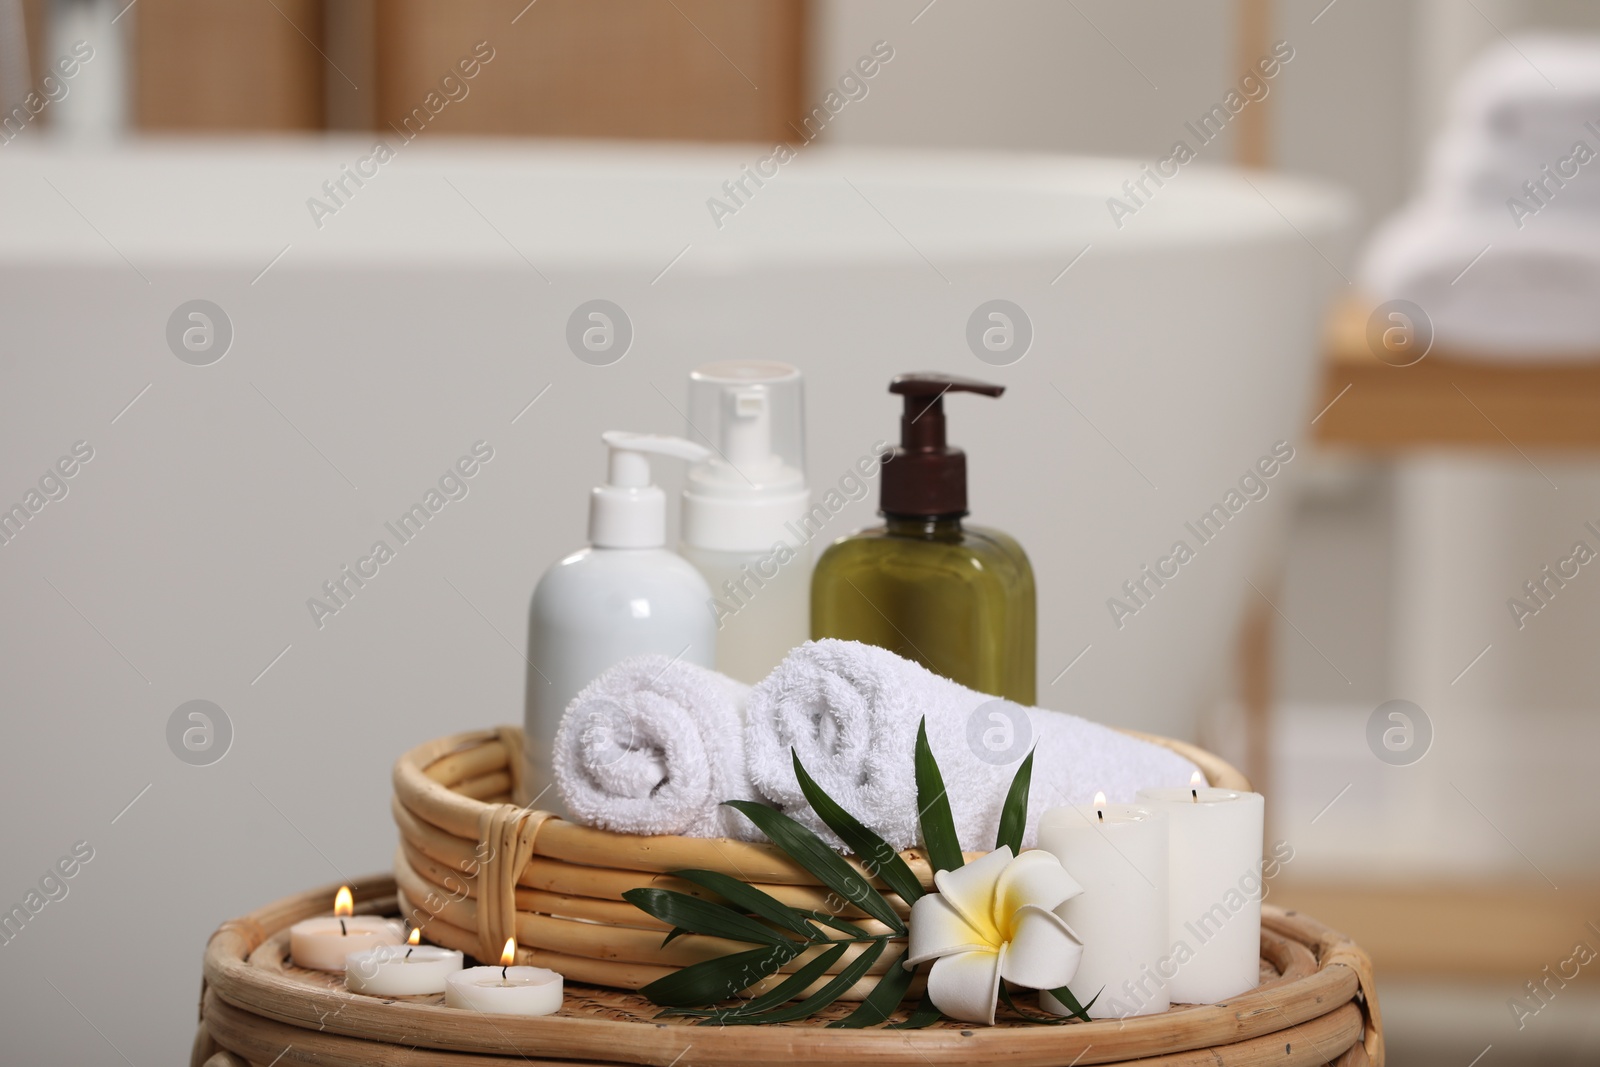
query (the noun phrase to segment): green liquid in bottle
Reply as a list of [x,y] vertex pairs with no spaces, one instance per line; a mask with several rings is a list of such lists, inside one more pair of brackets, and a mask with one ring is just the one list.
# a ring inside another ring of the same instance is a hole
[[1027,705],[1036,703],[1036,593],[1032,567],[1018,542],[999,530],[963,525],[959,517],[889,516],[884,525],[863,530],[830,545],[817,564],[811,590],[812,637],[854,640],[883,647],[973,689]]

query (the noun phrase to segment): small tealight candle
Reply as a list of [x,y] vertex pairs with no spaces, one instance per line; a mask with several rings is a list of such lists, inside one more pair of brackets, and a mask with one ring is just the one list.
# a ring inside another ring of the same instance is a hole
[[305,920],[293,925],[290,930],[290,952],[293,963],[299,967],[337,973],[345,970],[347,957],[354,951],[384,945],[399,946],[404,937],[400,924],[392,920],[374,916],[353,916],[353,897],[348,886],[342,886],[336,894],[333,917],[321,917]]
[[472,1010],[484,1013],[532,1016],[551,1014],[560,1009],[563,1001],[564,983],[561,975],[549,969],[527,966],[510,966],[515,958],[515,940],[508,939],[498,967],[476,967],[455,972],[446,977],[445,1002],[447,1007]]
[[463,952],[420,944],[420,930],[413,928],[405,946],[383,945],[348,954],[345,970],[346,988],[352,992],[375,996],[399,996],[437,994],[445,991],[447,977],[463,969]]

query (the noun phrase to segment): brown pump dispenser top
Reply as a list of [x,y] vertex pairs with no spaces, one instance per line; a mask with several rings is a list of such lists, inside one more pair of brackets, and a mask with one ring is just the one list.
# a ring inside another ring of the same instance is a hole
[[906,398],[901,423],[901,444],[887,457],[882,472],[881,511],[888,515],[918,517],[959,516],[967,514],[966,475],[966,455],[961,449],[947,445],[942,399],[947,392],[969,392],[999,398],[1005,387],[961,377],[932,373],[899,375],[890,384],[889,391]]

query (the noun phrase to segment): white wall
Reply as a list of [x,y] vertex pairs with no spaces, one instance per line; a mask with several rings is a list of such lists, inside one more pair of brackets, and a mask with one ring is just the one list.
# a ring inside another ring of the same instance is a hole
[[[1156,158],[1244,75],[1249,58],[1235,55],[1235,5],[1229,0],[1178,3],[1167,0],[940,0],[925,9],[926,0],[825,0],[817,5],[817,27],[811,62],[813,91],[821,92],[872,40],[889,40],[898,56],[862,106],[849,108],[829,134],[842,143],[986,146]],[[1295,55],[1269,87],[1275,163],[1283,170],[1326,178],[1355,191],[1369,221],[1399,204],[1418,153],[1411,107],[1415,17],[1412,4],[1341,0],[1312,23],[1323,4],[1277,4],[1270,42],[1286,41]],[[1231,132],[1205,148],[1206,163],[1231,163],[1236,149]]]

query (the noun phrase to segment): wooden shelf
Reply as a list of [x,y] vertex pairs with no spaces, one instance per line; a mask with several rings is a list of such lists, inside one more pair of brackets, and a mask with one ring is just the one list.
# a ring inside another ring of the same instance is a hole
[[1600,449],[1600,352],[1589,362],[1490,362],[1440,350],[1437,346],[1415,365],[1399,367],[1380,362],[1367,343],[1366,329],[1373,302],[1352,300],[1336,309],[1329,326],[1322,389],[1315,426],[1320,444],[1385,451],[1434,447],[1479,447],[1503,449]]
[[[1389,887],[1357,884],[1286,883],[1274,886],[1269,898],[1272,904],[1310,914],[1340,930],[1357,932],[1380,977],[1506,978],[1520,984],[1539,977],[1545,964],[1553,966],[1570,956],[1579,941],[1600,950],[1600,934],[1588,924],[1600,925],[1600,883],[1568,884],[1563,880],[1559,892],[1544,882],[1496,885],[1449,883]],[[1600,980],[1599,972],[1583,976],[1584,981]]]

